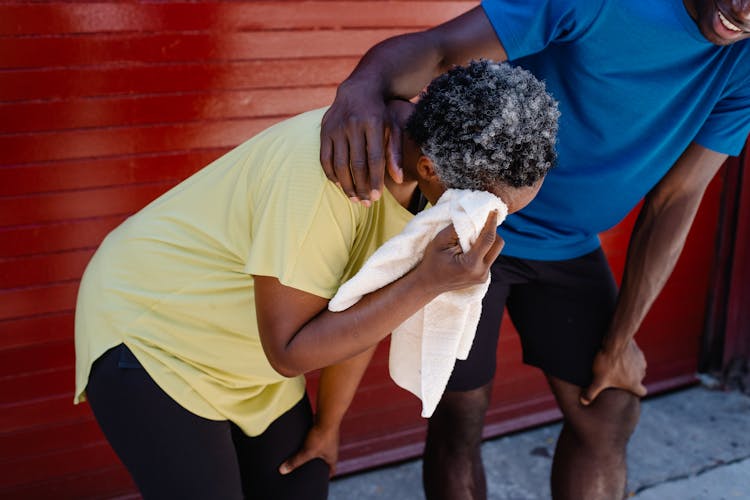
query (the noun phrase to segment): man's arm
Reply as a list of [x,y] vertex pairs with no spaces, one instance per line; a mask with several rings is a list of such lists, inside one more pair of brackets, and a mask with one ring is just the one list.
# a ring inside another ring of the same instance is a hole
[[727,155],[715,152],[693,142],[666,175],[647,195],[630,240],[625,270],[616,308],[605,342],[594,363],[594,382],[582,393],[582,403],[587,404],[594,400],[602,390],[610,387],[628,390],[639,396],[645,395],[646,390],[642,383],[646,366],[644,357],[634,341],[634,337],[644,318],[672,272],[682,249],[706,188],[710,181],[726,159]]
[[400,181],[400,126],[394,123],[386,109],[385,101],[394,98],[409,99],[415,96],[437,75],[454,65],[478,58],[488,58],[500,61],[507,59],[506,53],[482,8],[477,7],[464,14],[437,27],[421,32],[398,36],[381,42],[368,51],[350,76],[339,87],[334,103],[323,118],[321,129],[321,163],[328,178],[339,183],[348,196],[361,200],[376,200],[382,191],[386,164],[385,137],[392,136],[398,140],[388,144],[388,168],[395,180]]

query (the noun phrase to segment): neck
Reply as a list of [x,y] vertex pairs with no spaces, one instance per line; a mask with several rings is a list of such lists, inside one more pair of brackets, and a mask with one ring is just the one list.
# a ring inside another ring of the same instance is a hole
[[386,188],[390,193],[404,208],[408,208],[415,190],[417,186],[417,182],[414,180],[410,180],[405,177],[403,182],[399,184],[392,180],[390,176],[386,172],[384,183]]

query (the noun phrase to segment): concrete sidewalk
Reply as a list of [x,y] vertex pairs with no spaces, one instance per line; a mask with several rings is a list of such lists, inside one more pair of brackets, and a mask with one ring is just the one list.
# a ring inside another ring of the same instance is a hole
[[[629,468],[628,493],[636,500],[698,500],[750,499],[750,396],[736,391],[727,392],[697,386],[644,400],[640,424],[630,443],[628,460]],[[550,498],[548,481],[555,440],[560,428],[558,423],[484,442],[482,450],[487,476],[489,498],[495,500],[540,500]],[[419,460],[336,479],[331,486],[330,500],[418,500],[424,498],[421,486],[421,464]]]

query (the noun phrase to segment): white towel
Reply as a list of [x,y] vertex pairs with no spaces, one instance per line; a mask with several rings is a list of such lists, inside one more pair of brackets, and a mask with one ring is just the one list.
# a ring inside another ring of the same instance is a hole
[[[430,417],[442,396],[457,359],[466,359],[472,344],[481,311],[482,300],[490,283],[489,276],[485,283],[467,288],[441,294],[408,319],[392,332],[389,360],[390,375],[397,385],[413,393],[422,400],[422,417]],[[489,213],[494,210],[498,211],[497,225],[501,224],[507,215],[507,207],[496,195],[482,191],[449,189],[441,196],[436,205],[415,216],[406,226],[402,232],[389,240],[371,255],[357,274],[341,286],[329,303],[328,309],[335,312],[349,308],[367,294],[379,289],[403,276],[421,261],[426,247],[440,231],[452,223],[464,252],[469,250],[481,231]]]

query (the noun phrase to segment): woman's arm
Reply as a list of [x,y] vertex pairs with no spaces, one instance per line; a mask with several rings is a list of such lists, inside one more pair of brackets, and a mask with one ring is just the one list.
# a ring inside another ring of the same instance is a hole
[[333,313],[326,309],[328,300],[281,284],[277,278],[254,275],[257,317],[261,342],[271,364],[279,373],[289,376],[323,367],[319,384],[317,411],[314,425],[308,434],[301,450],[281,465],[279,471],[285,475],[313,458],[321,458],[327,462],[333,474],[338,454],[339,427],[378,342],[409,317],[442,292],[475,285],[485,281],[492,263],[501,251],[503,243],[495,231],[497,214],[493,212],[489,216],[481,233],[470,251],[462,254],[455,231],[451,226],[440,232],[426,249],[423,260],[409,273],[383,288],[367,295],[355,305],[345,311]]
[[337,363],[356,355],[375,345],[399,325],[441,293],[482,283],[486,278],[492,263],[502,249],[502,240],[495,234],[496,214],[492,212],[471,251],[462,253],[452,226],[441,231],[426,249],[423,260],[406,275],[383,288],[367,295],[355,305],[345,311],[334,313],[326,309],[328,300],[281,284],[276,277],[254,276],[256,311],[261,342],[265,353],[274,369],[284,376],[293,376]]
[[301,450],[282,464],[279,470],[282,474],[286,474],[305,463],[315,458],[322,458],[329,466],[331,474],[334,474],[338,457],[339,429],[344,416],[353,399],[360,381],[377,347],[372,347],[361,354],[337,364],[325,368],[321,371],[318,388],[317,401],[317,408],[314,424],[308,434]]

